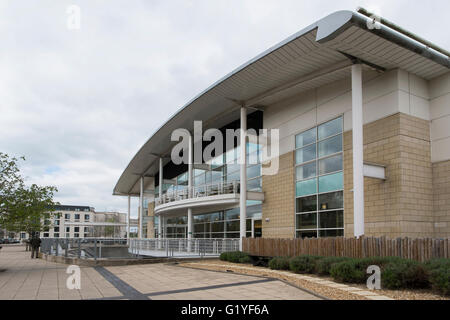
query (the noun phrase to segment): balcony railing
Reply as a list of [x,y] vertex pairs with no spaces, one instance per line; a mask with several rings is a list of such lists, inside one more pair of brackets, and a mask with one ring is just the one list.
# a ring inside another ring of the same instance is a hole
[[175,239],[166,238],[164,239],[130,239],[129,252],[136,256],[147,255],[145,256],[168,257],[178,257],[201,256],[219,256],[222,252],[238,251],[239,249],[240,239],[227,238],[223,239]]
[[195,198],[199,198],[213,196],[217,195],[234,194],[238,194],[239,192],[240,185],[239,181],[234,181],[230,182],[223,182],[211,184],[192,187],[192,191],[191,196],[188,188],[180,190],[176,190],[168,192],[164,194],[160,197],[155,200],[155,205],[157,206],[171,202],[178,201]]

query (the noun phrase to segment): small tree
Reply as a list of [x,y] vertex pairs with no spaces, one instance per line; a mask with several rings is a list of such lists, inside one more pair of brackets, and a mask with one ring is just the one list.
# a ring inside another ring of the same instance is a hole
[[[113,226],[105,226],[105,230],[104,228],[105,233],[104,236],[108,238],[108,237],[112,237],[111,238],[115,236],[115,227]],[[117,219],[115,217],[105,218],[105,222],[112,223],[117,222]]]
[[19,159],[26,160],[23,157],[19,158],[10,157],[6,154],[0,152],[0,219],[3,214],[8,212],[15,198],[15,194],[19,187],[23,187],[23,180],[19,173],[18,163]]
[[49,220],[53,214],[55,204],[53,201],[53,195],[57,191],[56,187],[50,186],[46,186],[42,187],[34,184],[29,187],[26,187],[20,173],[18,166],[18,159],[26,160],[23,157],[19,158],[10,157],[6,154],[0,152],[0,225],[4,228],[11,232],[19,232],[24,231],[30,233],[43,231],[50,226]]
[[30,188],[22,187],[18,188],[15,193],[15,199],[10,202],[10,206],[8,212],[2,215],[1,220],[2,225],[8,230],[17,232],[24,231],[30,234],[36,232],[47,231],[51,224],[49,220],[53,217],[54,207],[57,204],[53,202],[53,195],[57,191],[56,187],[50,186],[43,187],[33,184]]

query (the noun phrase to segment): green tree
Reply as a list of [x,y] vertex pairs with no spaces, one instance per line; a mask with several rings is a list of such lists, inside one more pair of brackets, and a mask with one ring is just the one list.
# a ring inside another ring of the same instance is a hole
[[[18,159],[10,157],[6,154],[0,152],[0,225],[9,231],[17,232],[24,231],[30,234],[46,230],[50,225],[49,220],[53,215],[54,207],[57,203],[53,202],[53,195],[57,192],[57,188],[52,186],[40,186],[33,184],[29,187],[25,186],[18,167]],[[21,159],[26,160],[22,157]]]
[[24,231],[30,234],[36,232],[47,231],[51,224],[50,221],[54,214],[54,207],[56,204],[53,200],[54,193],[57,192],[57,188],[52,186],[46,186],[42,187],[34,184],[29,187],[21,187],[16,190],[15,195],[15,199],[9,209],[8,213],[2,215],[0,222],[7,230],[17,232]]
[[[115,227],[113,226],[105,226],[104,232],[105,230],[105,234],[104,236],[108,238],[109,236],[110,238],[114,237],[115,233]],[[105,222],[112,223],[118,222],[116,218],[115,217],[105,218]]]
[[19,159],[26,160],[22,157],[20,158],[10,157],[6,154],[0,152],[0,217],[1,217],[8,212],[14,201],[16,191],[24,185],[23,180],[19,172],[18,163]]

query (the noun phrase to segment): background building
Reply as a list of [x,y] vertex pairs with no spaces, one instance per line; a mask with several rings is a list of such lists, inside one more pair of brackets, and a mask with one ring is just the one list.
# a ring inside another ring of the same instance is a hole
[[[40,238],[88,238],[92,237],[103,238],[123,238],[127,237],[127,216],[125,213],[113,212],[96,212],[93,207],[85,206],[60,205],[55,207],[54,217],[50,220],[46,222],[48,226],[40,234]],[[10,233],[3,231],[4,237],[10,237],[18,239],[26,239],[30,236],[26,232]],[[132,219],[131,224],[132,230],[137,228],[137,219]]]
[[41,237],[60,238],[86,238],[90,237],[113,238],[124,238],[127,234],[127,217],[125,213],[111,212],[96,212],[94,208],[85,206],[78,206],[60,205],[55,208],[55,216],[51,222],[47,231],[41,232]]

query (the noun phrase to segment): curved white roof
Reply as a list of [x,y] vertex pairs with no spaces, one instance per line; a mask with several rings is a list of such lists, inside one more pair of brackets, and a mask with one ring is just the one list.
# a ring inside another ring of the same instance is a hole
[[194,119],[219,127],[239,118],[238,110],[242,101],[247,105],[264,105],[303,90],[307,90],[348,77],[350,73],[349,66],[354,58],[381,69],[388,69],[400,68],[426,79],[432,79],[449,71],[450,65],[449,57],[405,35],[383,25],[373,29],[368,28],[369,17],[350,11],[338,11],[316,22],[262,53],[219,80],[185,105],[151,136],[133,158],[119,179],[113,191],[113,195],[139,195],[139,178],[144,175],[147,185],[159,169],[159,159],[157,155],[169,155],[171,150],[170,135],[174,129],[182,127],[192,131]]

